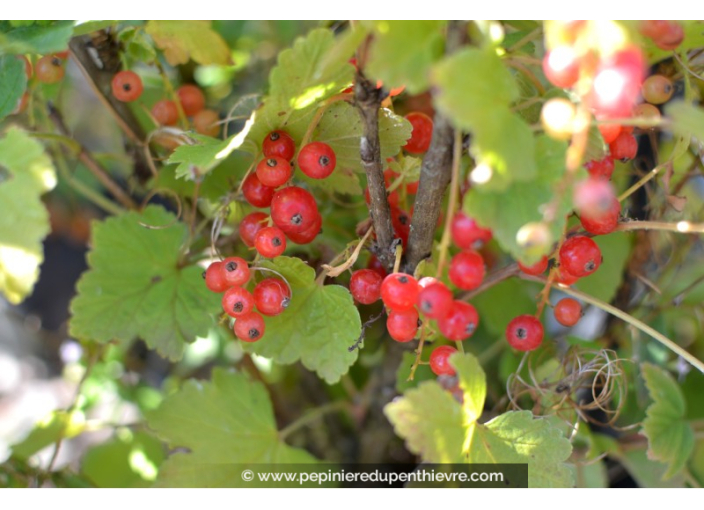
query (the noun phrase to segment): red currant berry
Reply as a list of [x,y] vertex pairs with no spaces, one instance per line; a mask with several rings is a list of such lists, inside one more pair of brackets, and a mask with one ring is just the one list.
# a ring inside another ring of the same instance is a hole
[[322,232],[322,216],[318,214],[312,226],[306,230],[302,232],[287,232],[286,235],[290,240],[297,244],[301,244],[302,245],[311,243],[315,238],[315,237]]
[[225,280],[227,281],[229,286],[242,286],[246,284],[250,276],[249,266],[245,260],[239,257],[228,257],[222,261]]
[[[612,123],[608,123],[606,124],[599,124],[597,127],[601,134],[603,139],[606,144],[610,144],[612,142],[618,137],[622,130],[622,126],[618,124]],[[600,119],[604,121],[604,118]]]
[[69,57],[69,50],[65,50],[63,51],[57,52],[51,55],[53,56],[63,60],[67,60]]
[[454,285],[463,290],[472,290],[478,287],[483,281],[485,274],[485,268],[484,261],[480,254],[475,251],[464,251],[455,255],[451,261],[448,275],[450,280]]
[[417,304],[418,308],[426,317],[434,319],[439,319],[445,316],[450,310],[454,298],[452,292],[441,282],[436,282],[428,285],[421,289],[418,296]]
[[289,161],[275,156],[273,157],[267,158],[258,163],[256,170],[256,174],[260,182],[266,186],[273,188],[277,188],[283,185],[290,179],[292,172]]
[[240,237],[247,247],[254,247],[254,241],[257,233],[266,226],[266,222],[268,218],[267,214],[263,212],[253,212],[243,218],[239,226],[239,233]]
[[428,276],[424,277],[422,277],[418,282],[419,289],[423,289],[432,284],[440,282],[436,278]]
[[159,101],[152,106],[151,113],[157,123],[163,126],[172,126],[177,124],[178,120],[178,110],[176,104],[170,100],[165,99]]
[[451,233],[454,244],[464,250],[474,249],[490,241],[493,238],[491,230],[483,228],[477,225],[476,221],[460,211],[455,214],[451,223]]
[[662,75],[653,75],[644,80],[641,90],[643,99],[649,103],[657,105],[667,102],[672,96],[674,92],[674,86],[672,82],[669,78]]
[[580,303],[574,299],[570,298],[563,298],[555,305],[554,312],[555,319],[562,325],[568,327],[574,326],[580,319],[583,315],[582,311],[582,307]]
[[411,112],[405,118],[412,124],[412,130],[411,137],[403,148],[408,152],[412,154],[420,154],[424,153],[428,150],[432,140],[433,120],[425,114],[420,112]]
[[593,216],[586,214],[580,214],[580,221],[584,229],[591,234],[596,235],[604,235],[613,232],[618,225],[621,209],[620,203],[616,197],[613,196],[609,210],[602,214],[597,216]]
[[237,318],[234,325],[234,331],[236,336],[241,340],[247,342],[255,342],[263,336],[265,332],[265,324],[262,316],[255,312],[251,312],[238,318]]
[[272,226],[261,229],[255,236],[255,246],[257,251],[262,257],[269,258],[274,258],[279,256],[286,250],[286,236],[279,228]]
[[586,163],[585,167],[592,178],[600,178],[608,180],[611,178],[614,170],[614,159],[610,156],[606,156],[601,160],[592,160]]
[[378,273],[382,278],[386,278],[388,274],[386,270],[382,264],[377,257],[372,255],[369,259],[367,265],[367,269],[370,269]]
[[263,185],[255,173],[250,173],[246,178],[242,186],[242,191],[245,198],[251,205],[262,208],[270,206],[276,189]]
[[222,262],[217,261],[210,264],[205,272],[205,277],[206,287],[213,292],[218,293],[225,292],[230,286],[225,277]]
[[602,261],[602,256],[599,247],[591,238],[584,236],[575,236],[565,241],[560,249],[559,256],[560,265],[563,270],[572,275],[580,278],[591,274],[598,269]]
[[124,70],[115,74],[112,80],[112,95],[118,100],[124,102],[131,102],[136,100],[141,96],[143,89],[142,79],[137,74],[132,71]]
[[286,233],[299,233],[308,230],[315,222],[319,214],[314,197],[306,190],[296,186],[289,186],[275,193],[271,202],[271,217],[274,223]]
[[430,367],[434,374],[439,375],[447,375],[452,376],[456,375],[455,369],[450,365],[449,360],[450,356],[458,352],[457,349],[447,345],[443,345],[434,349],[431,354],[429,360]]
[[579,60],[577,54],[573,48],[569,46],[559,46],[550,51],[544,56],[542,65],[544,73],[549,82],[557,87],[568,88],[575,84],[579,77]]
[[654,129],[655,123],[661,119],[661,113],[657,106],[647,103],[642,103],[635,107],[632,115],[637,119],[641,119],[639,123],[635,126],[645,130]]
[[637,140],[633,134],[621,132],[617,138],[612,142],[609,145],[610,152],[613,159],[618,159],[624,161],[632,159],[636,156],[638,148]]
[[220,127],[219,123],[220,119],[219,115],[216,111],[208,109],[203,109],[195,114],[192,119],[193,127],[197,133],[212,137],[217,137],[220,132]]
[[254,299],[251,293],[242,287],[235,286],[230,288],[223,294],[222,301],[223,310],[232,317],[240,317],[250,313],[254,308]]
[[419,291],[418,282],[414,277],[403,273],[394,273],[385,277],[382,283],[381,290],[381,296],[382,300],[387,307],[392,310],[405,310],[412,309],[416,304]]
[[387,329],[391,337],[398,342],[408,342],[415,338],[419,326],[418,323],[419,319],[418,312],[413,308],[406,310],[391,310],[387,318]]
[[478,327],[479,317],[475,308],[470,304],[457,300],[452,303],[447,314],[443,317],[437,320],[437,324],[440,331],[448,340],[461,341],[472,336]]
[[271,277],[263,280],[255,286],[253,294],[256,307],[260,313],[269,316],[275,316],[280,314],[289,306],[291,296],[289,288],[284,281],[275,277]]
[[43,83],[50,84],[57,83],[64,77],[65,71],[62,60],[60,58],[53,55],[48,55],[40,58],[35,65],[35,73],[38,80]]
[[395,237],[401,239],[403,248],[405,248],[407,244],[410,232],[411,217],[406,212],[395,206],[391,206],[391,215],[393,230],[394,228]]
[[336,166],[336,157],[335,153],[331,147],[325,143],[321,142],[312,142],[303,147],[300,151],[297,159],[298,165],[302,172],[307,176],[314,179],[323,179],[327,177],[332,173]]
[[570,286],[578,281],[579,277],[572,275],[565,270],[562,269],[558,271],[556,278],[556,282],[562,285]]
[[682,42],[685,36],[684,31],[681,25],[674,21],[660,20],[647,21],[641,28],[641,30],[645,29],[644,33],[649,32],[654,44],[662,50],[671,51],[677,48]]
[[370,269],[362,269],[354,272],[351,277],[349,287],[351,293],[353,297],[357,302],[368,305],[373,303],[380,299],[381,295],[381,286],[383,279],[378,273]]
[[419,179],[418,181],[414,181],[406,184],[406,190],[407,194],[416,194],[418,190],[419,184]]
[[548,266],[548,256],[543,256],[540,260],[533,265],[529,266],[525,266],[520,262],[517,263],[521,271],[526,274],[535,276],[543,274],[546,270]]
[[644,76],[645,66],[645,60],[642,52],[639,48],[631,47],[617,52],[602,60],[594,79],[591,100],[592,107],[601,114],[614,117],[629,117],[637,99]]
[[205,96],[199,87],[192,84],[185,84],[178,88],[176,92],[181,105],[186,116],[192,117],[199,113],[199,112],[205,108]]
[[612,207],[613,201],[616,197],[614,188],[610,182],[606,180],[589,178],[576,184],[573,191],[573,202],[579,215],[586,215],[593,218],[599,218],[609,213]]
[[295,153],[295,142],[285,131],[272,131],[265,138],[262,145],[263,153],[266,158],[279,157],[288,161],[291,161]]
[[532,315],[520,315],[512,320],[508,325],[506,331],[506,337],[510,345],[515,349],[521,351],[532,351],[541,345],[544,335],[544,330],[540,321]]

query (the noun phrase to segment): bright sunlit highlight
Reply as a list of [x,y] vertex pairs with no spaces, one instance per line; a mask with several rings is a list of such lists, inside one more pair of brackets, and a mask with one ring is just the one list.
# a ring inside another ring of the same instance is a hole
[[485,163],[481,163],[471,171],[470,175],[470,179],[472,183],[477,184],[484,184],[488,182],[491,178],[493,174],[493,169],[489,165]]

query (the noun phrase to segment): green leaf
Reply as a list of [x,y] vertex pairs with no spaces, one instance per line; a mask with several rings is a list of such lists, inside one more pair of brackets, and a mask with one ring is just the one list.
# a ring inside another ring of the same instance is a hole
[[278,257],[272,261],[264,261],[261,266],[277,271],[288,281],[292,291],[290,306],[279,316],[265,318],[266,332],[261,341],[244,345],[245,349],[283,364],[291,364],[300,360],[306,368],[315,372],[330,384],[337,382],[357,359],[358,350],[349,353],[348,348],[357,340],[361,332],[361,323],[359,313],[348,290],[338,285],[319,285],[315,280],[315,271],[298,258]]
[[574,286],[578,289],[605,302],[611,302],[622,282],[624,268],[629,259],[631,250],[631,239],[627,236],[617,233],[601,236],[595,236],[593,239],[600,248],[603,258],[606,263],[601,266],[600,270],[585,278],[580,279]]
[[704,143],[704,110],[683,101],[674,101],[666,106],[666,114],[672,119],[672,129],[674,133],[688,140],[693,136],[701,143]]
[[431,370],[429,365],[419,365],[416,370],[414,376],[414,380],[410,381],[408,379],[412,365],[414,364],[416,357],[415,352],[403,352],[402,361],[397,369],[396,378],[396,390],[400,393],[404,392],[409,389],[417,386],[424,381],[434,380],[436,376]]
[[[212,321],[211,315],[220,311],[220,296],[209,291],[202,281],[202,268],[195,266],[179,267],[179,250],[187,235],[187,226],[175,221],[174,216],[160,207],[150,206],[141,213],[129,212],[93,225],[92,249],[87,258],[90,269],[82,276],[77,285],[78,294],[71,303],[72,318],[69,331],[73,337],[105,343],[115,339],[128,342],[139,336],[152,348],[172,360],[181,359],[186,343],[193,343],[197,336],[206,336]],[[167,228],[155,229],[146,228],[139,223],[155,226],[172,225]]]
[[233,135],[227,139],[223,140],[193,133],[189,135],[198,143],[191,145],[184,144],[176,148],[167,161],[168,164],[177,164],[175,171],[176,178],[184,178],[193,180],[197,177],[205,175],[222,162],[239,146],[238,142],[243,137],[238,134]]
[[12,446],[12,452],[13,456],[24,460],[28,460],[32,456],[63,438],[69,439],[82,433],[85,429],[85,421],[81,412],[70,414],[64,411],[54,411],[45,419],[36,424],[28,436],[19,443]]
[[41,144],[31,138],[19,129],[11,128],[0,140],[0,203],[2,207],[0,218],[0,289],[10,302],[16,304],[22,301],[31,291],[38,276],[39,267],[43,260],[43,252],[42,241],[50,230],[47,211],[40,199],[42,194],[52,189],[56,183],[55,171]]
[[648,457],[668,464],[668,469],[663,478],[669,478],[676,474],[684,467],[694,448],[694,433],[690,424],[684,419],[686,412],[686,404],[680,388],[668,372],[654,365],[645,362],[641,366],[646,385],[653,401],[646,411],[647,416],[643,423],[642,433],[648,438],[649,447],[648,452]]
[[[516,236],[521,227],[530,222],[540,222],[543,218],[542,207],[555,197],[553,187],[564,173],[566,145],[562,142],[554,140],[544,135],[536,137],[536,162],[538,171],[536,177],[528,182],[514,183],[502,192],[488,191],[473,188],[465,195],[463,207],[465,212],[483,226],[492,230],[495,238],[501,247],[516,259],[527,263],[536,262],[527,259],[525,251],[518,245]],[[549,226],[553,239],[559,239],[565,226],[565,217],[572,208],[570,191],[568,190],[558,205],[554,220]]]
[[470,149],[477,163],[487,165],[491,170],[490,178],[478,186],[488,190],[505,191],[512,181],[527,181],[533,178],[537,171],[534,142],[530,127],[519,115],[511,112],[507,106],[520,97],[518,85],[501,60],[492,49],[467,48],[442,61],[434,70],[434,82],[437,87],[436,106],[458,127],[471,131],[475,138]]
[[519,315],[527,313],[535,306],[535,296],[539,289],[533,284],[515,279],[509,279],[490,288],[473,298],[472,303],[476,308],[481,318],[481,322],[486,329],[498,338],[502,338],[505,333],[506,327],[511,320]]
[[66,50],[73,31],[74,21],[57,21],[47,25],[33,24],[35,25],[17,27],[5,32],[0,40],[0,53],[19,54],[33,53],[40,54],[47,54]]
[[77,21],[74,28],[73,36],[87,35],[93,32],[105,29],[118,24],[118,21],[114,20],[88,20],[84,21]]
[[430,85],[430,68],[443,54],[444,40],[442,32],[444,21],[412,20],[397,21],[376,21],[373,43],[369,59],[365,69],[371,77],[383,81],[385,89],[395,88],[405,86],[410,93],[417,94],[428,89]]
[[244,375],[216,369],[210,382],[187,381],[179,392],[168,396],[157,410],[146,413],[149,426],[172,447],[188,448],[190,453],[173,453],[160,469],[157,485],[164,487],[233,487],[241,483],[243,467],[253,464],[313,463],[315,459],[304,450],[288,446],[279,437],[273,412],[266,389],[261,383],[249,381]]
[[276,66],[271,72],[269,80],[270,88],[270,96],[286,100],[290,109],[297,110],[302,109],[333,93],[338,92],[352,81],[354,67],[345,60],[330,62],[327,58],[328,53],[335,49],[335,41],[332,31],[325,29],[317,29],[310,32],[306,37],[297,39],[292,48],[282,51],[279,55]]
[[562,487],[573,486],[571,473],[564,463],[571,453],[571,445],[567,439],[545,419],[535,419],[530,411],[508,412],[483,425],[477,421],[483,410],[486,393],[486,382],[484,373],[475,357],[470,354],[457,354],[450,357],[450,363],[456,368],[465,403],[460,404],[435,381],[424,382],[415,389],[408,390],[403,397],[396,399],[385,407],[385,413],[394,426],[396,433],[406,440],[408,449],[420,455],[424,461],[434,463],[528,463],[529,487]]
[[0,76],[2,76],[2,80],[0,80],[0,120],[15,111],[26,89],[27,81],[24,66],[24,62],[15,56],[10,55],[0,57]]
[[187,63],[190,59],[202,65],[227,65],[231,63],[230,52],[226,42],[217,32],[212,29],[210,21],[177,21],[173,20],[165,21],[156,21],[152,20],[147,23],[145,30],[154,40],[156,46],[162,50],[168,63],[173,66]]
[[162,443],[150,434],[143,432],[137,432],[133,433],[126,428],[118,431],[115,438],[95,446],[87,451],[83,457],[81,464],[81,474],[91,481],[96,487],[105,488],[143,488],[150,487],[156,478],[159,466],[165,458]]

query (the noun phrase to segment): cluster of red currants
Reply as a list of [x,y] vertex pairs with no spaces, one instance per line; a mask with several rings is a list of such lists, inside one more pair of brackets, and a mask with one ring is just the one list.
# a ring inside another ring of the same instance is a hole
[[229,257],[221,261],[213,262],[204,273],[205,283],[209,290],[218,293],[224,293],[222,297],[222,306],[225,313],[235,319],[234,332],[239,339],[246,342],[254,342],[262,338],[265,332],[265,325],[262,315],[271,316],[279,315],[288,307],[291,297],[291,292],[287,283],[282,279],[275,277],[266,278],[255,285],[252,292],[248,291],[246,287],[250,279],[250,269],[246,261],[239,257]]
[[[219,115],[216,111],[205,108],[206,99],[203,93],[197,85],[186,84],[176,89],[176,96],[185,116],[191,118],[192,126],[195,131],[201,134],[215,137],[220,133],[219,121]],[[112,80],[112,94],[118,100],[124,102],[132,102],[137,100],[141,97],[144,87],[140,76],[135,72],[128,70],[123,70],[115,74]],[[174,101],[164,98],[153,105],[151,111],[152,116],[159,125],[166,126],[175,126],[179,119],[179,105]]]
[[[315,199],[311,193],[301,187],[293,185],[285,186],[292,178],[294,171],[293,162],[296,151],[295,141],[284,131],[279,130],[268,133],[262,144],[263,158],[256,166],[255,171],[246,176],[242,184],[242,192],[247,202],[258,208],[270,208],[270,215],[260,211],[249,213],[241,222],[239,228],[240,237],[248,247],[254,247],[261,256],[271,258],[281,255],[286,249],[288,239],[298,244],[307,244],[313,241],[321,230],[322,220]],[[314,179],[325,179],[336,169],[336,156],[334,150],[328,145],[322,142],[310,142],[300,149],[295,160],[300,170],[307,176]]]

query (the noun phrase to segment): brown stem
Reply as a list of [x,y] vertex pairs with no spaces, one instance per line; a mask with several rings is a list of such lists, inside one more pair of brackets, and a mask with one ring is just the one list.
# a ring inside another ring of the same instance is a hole
[[119,69],[119,60],[113,59],[112,64],[108,58],[100,58],[105,52],[97,51],[98,57],[93,56],[89,49],[95,47],[94,40],[89,36],[80,36],[72,39],[69,44],[69,48],[76,63],[96,93],[97,97],[108,109],[115,118],[119,126],[134,146],[130,152],[135,162],[135,174],[143,183],[153,175],[142,151],[138,149],[144,145],[145,133],[128,105],[114,98],[112,94],[112,80],[114,75]]
[[[96,161],[90,152],[81,144],[79,153],[77,157],[110,193],[125,207],[129,209],[136,209],[137,205],[128,194],[113,181],[106,170]],[[49,117],[62,135],[70,137],[71,134],[60,113],[56,108],[49,104]]]
[[363,135],[360,142],[360,157],[366,173],[370,197],[370,213],[377,239],[375,254],[388,272],[393,268],[395,258],[394,243],[394,234],[384,178],[379,137],[379,128],[378,121],[379,111],[384,95],[383,89],[376,89],[376,83],[369,80],[358,70],[355,83],[355,101],[363,122]]
[[[404,272],[412,274],[419,262],[430,256],[435,232],[442,205],[442,198],[451,179],[453,148],[453,129],[448,119],[440,113],[435,114],[431,145],[423,159],[418,190],[414,205],[414,213],[411,223],[407,250],[405,255]],[[464,44],[467,32],[465,22],[457,21],[450,21],[447,30],[447,38],[446,53],[451,53]]]

